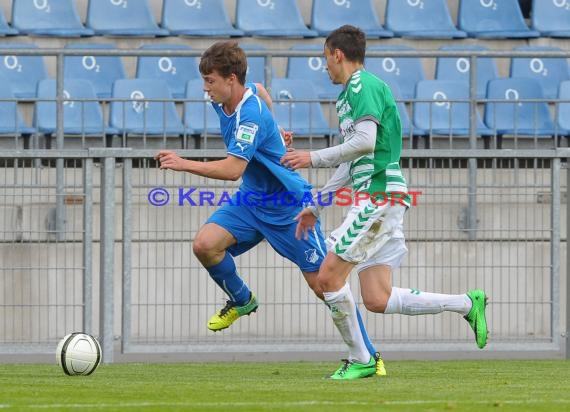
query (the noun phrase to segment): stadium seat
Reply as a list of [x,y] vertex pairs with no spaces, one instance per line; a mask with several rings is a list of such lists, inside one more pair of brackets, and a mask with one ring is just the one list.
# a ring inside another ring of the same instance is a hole
[[196,1],[190,2],[187,0],[163,0],[161,26],[169,31],[171,35],[176,35],[208,37],[239,37],[244,35],[244,32],[233,27],[228,16],[223,0],[218,0]]
[[23,120],[16,100],[7,100],[10,99],[14,99],[15,97],[9,82],[5,79],[2,78],[0,82],[0,135],[7,138],[14,138],[16,143],[16,148],[18,148],[18,139],[23,136],[24,140],[24,148],[28,148],[29,144],[29,137],[37,131],[35,129],[26,125]]
[[[251,56],[247,55],[248,68],[247,70],[246,81],[251,82],[256,82],[260,83],[265,84],[266,76],[265,70],[266,58],[265,56]],[[258,44],[245,43],[241,43],[240,46],[248,55],[248,51],[258,51],[267,49],[263,46]],[[271,78],[272,74],[270,71],[269,78]]]
[[341,85],[334,85],[331,81],[327,71],[326,62],[323,56],[323,46],[318,44],[298,44],[292,46],[290,50],[309,50],[314,51],[314,56],[306,57],[289,57],[286,72],[286,77],[292,79],[300,79],[309,80],[317,92],[319,98],[332,100],[337,98],[342,89]]
[[[555,58],[525,57],[511,58],[510,73],[510,77],[527,77],[536,79],[540,82],[545,98],[556,98],[558,94],[558,88],[561,81],[570,80],[570,71],[566,57]],[[559,47],[537,46],[522,46],[514,49],[517,51],[562,51]]]
[[447,0],[412,1],[406,0],[387,0],[386,6],[385,27],[399,37],[429,38],[438,39],[461,38],[467,37],[466,33],[459,30],[455,27],[452,20],[448,9]]
[[[407,100],[413,98],[415,94],[415,86],[417,82],[424,79],[425,77],[421,59],[414,57],[377,57],[367,56],[365,62],[365,67],[369,72],[373,73],[390,85],[397,83],[401,92],[401,97]],[[413,51],[413,47],[396,45],[394,46],[372,46],[367,49],[371,52],[386,51]]]
[[499,137],[503,135],[513,135],[517,138],[533,138],[550,137],[555,135],[555,127],[550,115],[547,102],[523,101],[527,99],[543,99],[544,97],[540,84],[537,80],[530,78],[501,78],[489,81],[487,88],[487,99],[494,101],[485,102],[484,119],[486,126],[493,130],[493,134]]
[[361,0],[358,2],[352,2],[348,1],[340,2],[337,0],[313,0],[311,16],[311,29],[317,31],[320,36],[326,36],[335,29],[349,22],[364,31],[367,37],[388,38],[393,37],[393,33],[383,28],[379,22],[378,17],[371,0]]
[[412,123],[405,103],[402,97],[401,92],[396,82],[392,84],[388,84],[392,92],[393,97],[395,98],[400,118],[402,130],[402,137],[405,139],[411,139],[411,147],[417,148],[417,141],[416,137],[421,136],[426,136],[428,132],[417,127]]
[[458,27],[465,32],[471,37],[492,39],[495,38],[535,38],[541,36],[538,32],[530,29],[524,20],[518,0],[485,1],[460,0],[458,14]]
[[[418,127],[428,131],[430,135],[440,135],[458,137],[470,137],[470,105],[468,101],[470,92],[468,83],[463,81],[431,80],[418,81],[416,88],[416,100],[413,104],[413,123]],[[477,136],[489,136],[494,133],[484,125],[478,112],[476,116],[476,128],[475,132]]]
[[[36,94],[37,83],[41,80],[48,78],[47,69],[42,56],[35,56],[31,55],[27,56],[12,54],[7,55],[0,55],[0,75],[4,77],[9,83],[15,96],[19,98],[34,98]],[[1,43],[0,49],[37,49],[38,47],[33,43]]]
[[556,110],[556,122],[557,134],[565,136],[570,136],[570,80],[562,81],[559,86],[558,98],[562,101],[557,103]]
[[273,102],[273,109],[275,118],[280,126],[287,130],[292,131],[296,137],[311,137],[322,136],[328,139],[333,133],[334,129],[330,127],[318,102],[318,96],[310,81],[301,79],[272,78],[271,95]]
[[0,36],[12,36],[17,35],[19,34],[18,30],[17,30],[9,25],[8,24],[5,17],[4,13],[2,9],[0,9]]
[[154,18],[149,5],[148,0],[138,0],[134,1],[124,0],[89,0],[86,23],[87,27],[94,30],[96,35],[145,37],[164,36],[169,36],[168,30],[159,28]]
[[308,29],[303,20],[299,9],[295,0],[264,1],[254,0],[236,0],[236,28],[243,30],[246,35],[251,36],[274,37],[318,37],[318,32]]
[[[98,97],[104,99],[109,98],[111,94],[113,82],[118,79],[127,78],[122,59],[120,56],[95,56],[91,55],[75,56],[68,55],[64,57],[64,77],[71,79],[83,79],[91,82]],[[72,49],[116,50],[114,43],[69,43],[64,47]]]
[[12,5],[12,11],[11,24],[22,34],[41,36],[66,37],[93,36],[95,31],[84,27],[78,14],[75,4],[75,0],[38,1],[22,0],[13,0]]
[[218,115],[211,106],[209,96],[203,91],[203,80],[200,78],[188,81],[186,87],[184,109],[183,121],[185,129],[187,135],[191,135],[195,140],[195,147],[200,149],[200,138],[203,137],[207,138],[210,135],[220,136],[221,134]]
[[532,5],[531,22],[531,27],[540,33],[542,37],[565,38],[570,38],[570,9],[567,1],[554,1],[534,0]]
[[[171,57],[165,56],[139,56],[137,61],[136,78],[161,79],[165,80],[170,88],[173,97],[178,98],[184,97],[188,80],[196,78],[201,78],[196,57],[183,57],[175,56]],[[191,50],[190,46],[183,44],[149,44],[141,46],[141,49],[152,50]]]
[[165,139],[170,136],[181,136],[185,133],[166,81],[159,79],[119,79],[113,84],[112,99],[110,110],[110,126],[117,129],[119,135],[124,136],[123,144],[127,144],[126,139],[129,134],[143,135],[143,142],[146,147],[146,137],[161,137]]
[[[470,66],[471,62],[469,57],[438,57],[436,64],[435,79],[442,80],[446,80],[470,82]],[[477,91],[477,98],[482,99],[486,94],[487,82],[492,79],[499,77],[496,63],[493,58],[487,58],[479,57],[477,60],[476,74],[477,73],[476,85]],[[443,46],[439,50],[452,51],[467,51],[471,50],[478,51],[488,50],[487,47],[478,45],[462,45],[458,46]]]
[[[110,136],[116,134],[118,130],[108,127],[105,123],[102,110],[93,86],[89,81],[80,79],[65,79],[63,96],[67,99],[77,99],[77,100],[63,102],[63,129],[65,135],[90,136]],[[46,79],[38,82],[37,99],[53,101],[38,101],[35,108],[34,125],[39,132],[47,136],[53,135],[57,131],[56,103],[57,87],[55,79]]]

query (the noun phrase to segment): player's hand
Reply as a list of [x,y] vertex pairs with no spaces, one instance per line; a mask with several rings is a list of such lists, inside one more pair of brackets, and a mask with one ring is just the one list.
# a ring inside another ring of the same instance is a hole
[[175,152],[167,150],[162,150],[157,153],[154,157],[154,159],[160,161],[160,169],[169,169],[173,170],[180,171],[184,170],[184,164],[185,160],[178,156]]
[[301,168],[306,168],[311,167],[311,161],[310,152],[302,151],[298,151],[292,148],[288,148],[286,153],[281,159],[281,164],[290,169],[295,170]]
[[284,130],[281,126],[279,126],[279,130],[282,138],[284,142],[286,147],[289,147],[293,142],[293,132]]
[[314,231],[317,220],[317,218],[309,208],[305,208],[294,218],[297,222],[296,232],[295,236],[298,241],[302,237],[306,240],[308,239],[309,231]]

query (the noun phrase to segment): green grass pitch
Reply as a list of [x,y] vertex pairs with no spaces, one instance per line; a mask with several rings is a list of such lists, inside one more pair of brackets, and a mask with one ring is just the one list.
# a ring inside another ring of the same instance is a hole
[[247,363],[243,362],[211,363],[125,364],[102,365],[92,376],[67,376],[55,365],[0,365],[0,411],[65,411],[82,410],[151,411],[383,411],[546,411],[570,411],[570,362],[562,360],[531,361],[509,360],[472,361],[386,361],[388,376],[368,378],[356,381],[332,381],[323,378],[339,365],[332,362]]

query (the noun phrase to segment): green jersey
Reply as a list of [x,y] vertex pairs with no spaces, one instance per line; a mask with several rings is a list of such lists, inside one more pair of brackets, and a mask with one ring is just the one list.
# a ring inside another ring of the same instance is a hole
[[[339,96],[336,104],[336,108],[342,140],[350,139],[355,129],[355,123],[366,120],[373,120],[377,125],[377,130],[374,151],[350,162],[350,173],[354,192],[367,192],[371,195],[376,193],[376,199],[380,194],[385,195],[397,194],[400,199],[407,191],[407,185],[400,169],[400,160],[402,141],[401,123],[396,103],[389,87],[377,77],[363,69],[354,72],[346,86]],[[409,206],[410,202],[409,196],[405,196],[404,203]]]

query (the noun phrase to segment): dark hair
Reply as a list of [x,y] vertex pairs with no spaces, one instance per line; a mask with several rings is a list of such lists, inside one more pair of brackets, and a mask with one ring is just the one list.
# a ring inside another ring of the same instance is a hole
[[220,41],[212,45],[202,54],[199,66],[200,73],[203,75],[211,74],[215,69],[222,77],[226,78],[235,73],[239,82],[244,85],[247,69],[247,59],[244,51],[239,47],[237,42],[233,41]]
[[340,49],[348,60],[353,62],[364,63],[366,44],[366,38],[364,32],[357,27],[350,25],[343,25],[330,33],[327,37],[324,45],[332,52],[336,49]]

